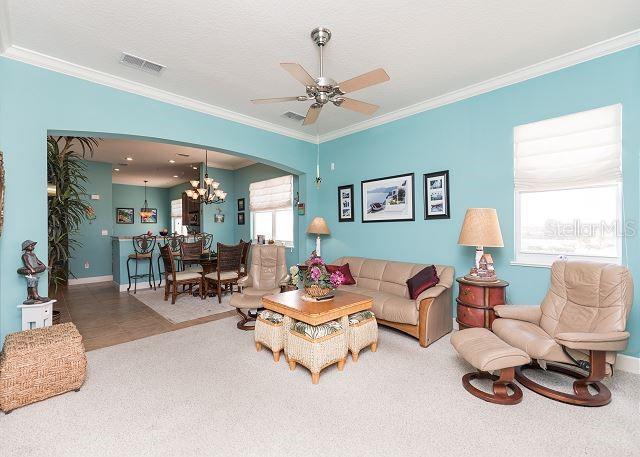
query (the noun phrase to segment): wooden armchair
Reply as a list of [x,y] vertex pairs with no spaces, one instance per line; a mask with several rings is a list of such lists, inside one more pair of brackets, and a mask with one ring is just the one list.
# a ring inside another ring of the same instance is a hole
[[190,294],[192,293],[193,285],[199,285],[201,294],[203,289],[203,278],[200,273],[176,270],[175,261],[170,245],[167,244],[159,248],[164,265],[165,273],[165,287],[164,300],[167,301],[170,293],[172,297],[172,304],[175,304],[178,295],[184,292],[178,292],[178,286],[182,285],[184,291],[187,285]]
[[219,304],[221,301],[222,289],[229,285],[233,294],[233,285],[237,283],[240,276],[240,267],[242,252],[242,244],[232,245],[225,245],[221,243],[217,243],[217,266],[215,271],[204,276],[205,286],[205,296],[207,296],[210,285],[216,288]]

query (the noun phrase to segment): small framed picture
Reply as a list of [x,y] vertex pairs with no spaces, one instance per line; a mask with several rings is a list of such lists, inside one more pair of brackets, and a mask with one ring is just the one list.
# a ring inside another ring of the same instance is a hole
[[116,224],[134,224],[134,208],[116,208]]
[[245,200],[244,198],[241,198],[237,199],[237,211],[245,211]]
[[446,219],[450,218],[449,194],[449,170],[424,174],[424,189],[425,219]]
[[305,215],[305,203],[301,202],[300,201],[297,205],[298,215],[301,216]]
[[224,223],[225,215],[221,213],[216,213],[214,216],[214,223]]
[[237,215],[237,224],[240,225],[245,225],[245,213],[243,212],[239,212]]
[[338,189],[338,218],[339,222],[353,222],[354,220],[353,196],[354,190],[354,184],[339,186]]
[[152,212],[149,216],[145,217],[141,216],[141,223],[149,223],[153,224],[157,223],[157,209],[155,208],[150,208],[148,209]]

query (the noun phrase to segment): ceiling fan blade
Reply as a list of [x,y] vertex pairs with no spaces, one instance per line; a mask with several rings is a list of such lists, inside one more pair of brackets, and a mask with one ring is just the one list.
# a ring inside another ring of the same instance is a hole
[[372,115],[379,109],[379,105],[372,104],[358,100],[353,99],[344,97],[341,97],[342,99],[338,106],[344,108],[364,114],[368,115]]
[[292,97],[285,97],[273,98],[259,99],[255,99],[251,100],[252,103],[257,104],[262,104],[273,103],[290,101],[294,101],[298,100],[298,97],[294,96]]
[[302,66],[296,63],[280,63],[281,67],[288,72],[297,80],[306,86],[315,86],[316,82]]
[[390,80],[390,78],[384,69],[380,68],[345,81],[338,84],[339,89],[343,94],[353,92],[377,84]]
[[318,118],[323,105],[320,105],[316,103],[315,103],[310,106],[310,107],[304,120],[302,125],[308,125],[312,124],[316,122]]

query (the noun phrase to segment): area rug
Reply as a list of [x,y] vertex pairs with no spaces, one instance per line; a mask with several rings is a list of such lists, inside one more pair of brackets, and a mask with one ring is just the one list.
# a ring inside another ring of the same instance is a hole
[[283,356],[277,364],[269,351],[256,352],[252,332],[238,331],[233,320],[225,319],[88,352],[88,378],[82,389],[0,415],[0,456],[47,456],[83,457],[116,456],[364,456],[477,457],[514,456],[521,457],[594,456],[625,457],[638,455],[640,376],[619,372],[607,383],[614,393],[611,405],[594,409],[575,407],[542,398],[525,389],[522,403],[512,406],[492,405],[470,395],[462,387],[461,376],[473,369],[454,353],[448,336],[423,349],[415,338],[381,327],[377,353],[364,350],[355,364],[349,359],[341,373],[333,366],[323,370],[318,385],[312,385],[309,371],[300,366],[291,372]]
[[234,310],[235,308],[228,305],[230,299],[230,295],[224,295],[222,299],[222,303],[219,303],[217,297],[208,297],[204,300],[187,294],[182,294],[178,296],[175,304],[171,304],[171,297],[166,301],[164,301],[164,288],[159,288],[156,291],[151,289],[138,292],[135,297],[144,304],[152,309],[170,322],[175,324]]

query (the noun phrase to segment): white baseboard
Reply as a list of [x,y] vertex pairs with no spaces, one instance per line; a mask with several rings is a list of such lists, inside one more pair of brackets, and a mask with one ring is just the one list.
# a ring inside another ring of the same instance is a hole
[[69,279],[68,282],[69,285],[75,285],[95,283],[102,282],[106,282],[113,281],[113,275],[106,275],[104,276],[89,277],[83,278]]
[[[614,366],[616,370],[622,371],[638,375],[640,375],[640,358],[627,355],[623,354],[617,354],[616,362]],[[453,330],[459,330],[458,324],[455,318],[453,318]]]

